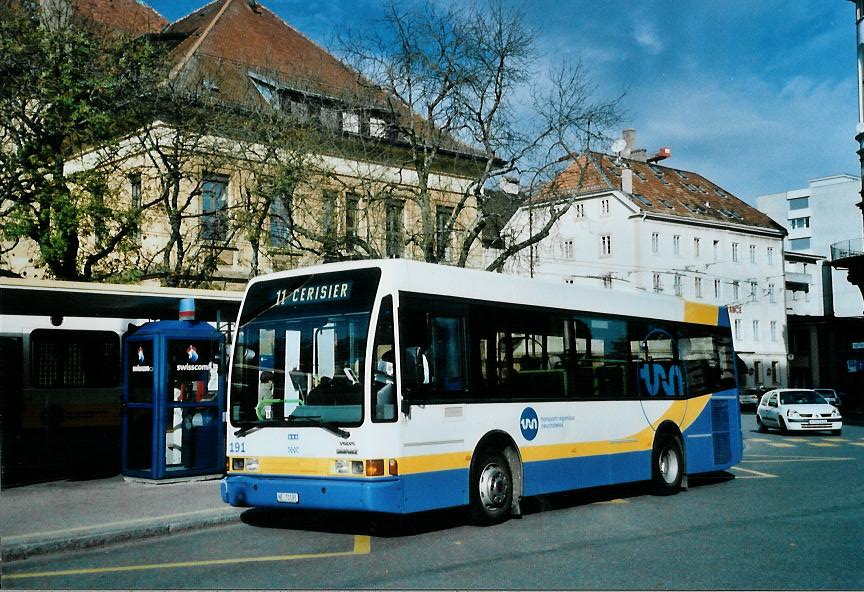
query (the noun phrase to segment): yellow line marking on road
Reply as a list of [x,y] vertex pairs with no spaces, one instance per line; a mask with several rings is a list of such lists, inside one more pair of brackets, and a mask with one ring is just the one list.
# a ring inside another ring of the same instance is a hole
[[796,446],[796,444],[785,443],[779,442],[771,442],[773,443],[768,443],[768,446],[770,446],[778,448],[792,448]]
[[746,469],[742,467],[732,467],[732,470],[737,471],[741,471],[752,474],[750,476],[746,475],[742,476],[736,476],[736,479],[747,479],[770,478],[777,478],[777,475],[770,474],[750,469]]
[[811,442],[807,441],[809,442],[803,442],[811,446],[818,447],[838,447],[839,445],[834,443],[826,442]]
[[98,568],[88,568],[2,575],[4,580],[75,575],[83,575],[180,568],[204,567],[208,566],[251,563],[289,561],[296,560],[342,557],[357,555],[365,555],[371,553],[371,540],[369,536],[363,535],[355,535],[353,549],[349,551],[340,552],[316,553],[276,556],[234,558],[155,564],[132,565]]
[[770,442],[771,440],[767,438],[748,438],[749,441],[756,442]]
[[864,447],[864,442],[858,443],[859,442],[854,442],[849,444],[855,446],[860,446]]
[[823,440],[831,442],[847,443],[849,440],[844,438],[838,437],[825,437],[827,438],[823,438]]
[[620,504],[625,504],[629,503],[627,500],[623,499],[615,499],[611,500],[598,502],[595,502],[594,505],[599,505]]
[[740,461],[743,463],[780,463],[803,462],[820,462],[843,461],[857,460],[852,457],[808,457],[804,456],[796,457],[773,457],[769,455],[753,455],[756,456],[764,456],[765,458],[756,459],[752,458]]

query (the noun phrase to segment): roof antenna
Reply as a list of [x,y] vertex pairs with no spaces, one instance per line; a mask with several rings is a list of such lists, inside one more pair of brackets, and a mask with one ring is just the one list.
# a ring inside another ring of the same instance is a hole
[[621,164],[621,155],[623,151],[627,146],[627,142],[623,138],[619,138],[613,142],[611,146],[611,150],[616,156],[616,164],[620,166]]

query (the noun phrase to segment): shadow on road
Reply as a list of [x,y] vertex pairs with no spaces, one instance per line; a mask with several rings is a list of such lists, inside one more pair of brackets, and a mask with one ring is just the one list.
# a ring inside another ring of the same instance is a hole
[[[413,536],[470,525],[467,508],[460,508],[430,511],[403,516],[357,512],[259,508],[244,511],[241,518],[244,523],[261,528],[311,531],[393,538]],[[624,499],[652,494],[650,484],[641,482],[621,485],[599,487],[525,498],[521,502],[523,517],[550,511],[563,510],[596,503]],[[694,488],[726,482],[735,478],[730,472],[718,472],[689,477],[689,487]]]

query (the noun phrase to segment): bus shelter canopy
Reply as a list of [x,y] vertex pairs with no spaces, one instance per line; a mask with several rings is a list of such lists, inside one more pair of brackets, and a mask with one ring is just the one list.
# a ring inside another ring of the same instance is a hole
[[243,294],[239,291],[227,291],[113,284],[3,278],[0,282],[0,314],[60,317],[84,317],[170,320],[178,318],[180,301],[189,297],[195,300],[196,320],[215,322],[235,321]]

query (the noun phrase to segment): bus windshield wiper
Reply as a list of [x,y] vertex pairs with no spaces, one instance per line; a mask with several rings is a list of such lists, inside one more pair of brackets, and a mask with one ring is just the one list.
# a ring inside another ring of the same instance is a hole
[[350,438],[350,433],[344,429],[340,428],[333,422],[322,421],[320,415],[302,415],[298,416],[291,414],[293,415],[289,415],[288,419],[303,420],[307,420],[310,424],[321,428],[344,439]]
[[350,433],[331,422],[321,421],[321,416],[317,415],[305,416],[290,415],[287,419],[267,420],[251,425],[243,427],[234,432],[234,437],[243,437],[250,433],[266,427],[281,427],[296,426],[305,420],[310,425],[324,429],[342,438],[350,438]]
[[265,427],[280,426],[284,427],[286,426],[295,425],[287,420],[280,420],[267,420],[243,427],[234,432],[234,437],[243,437],[248,434],[263,428]]

